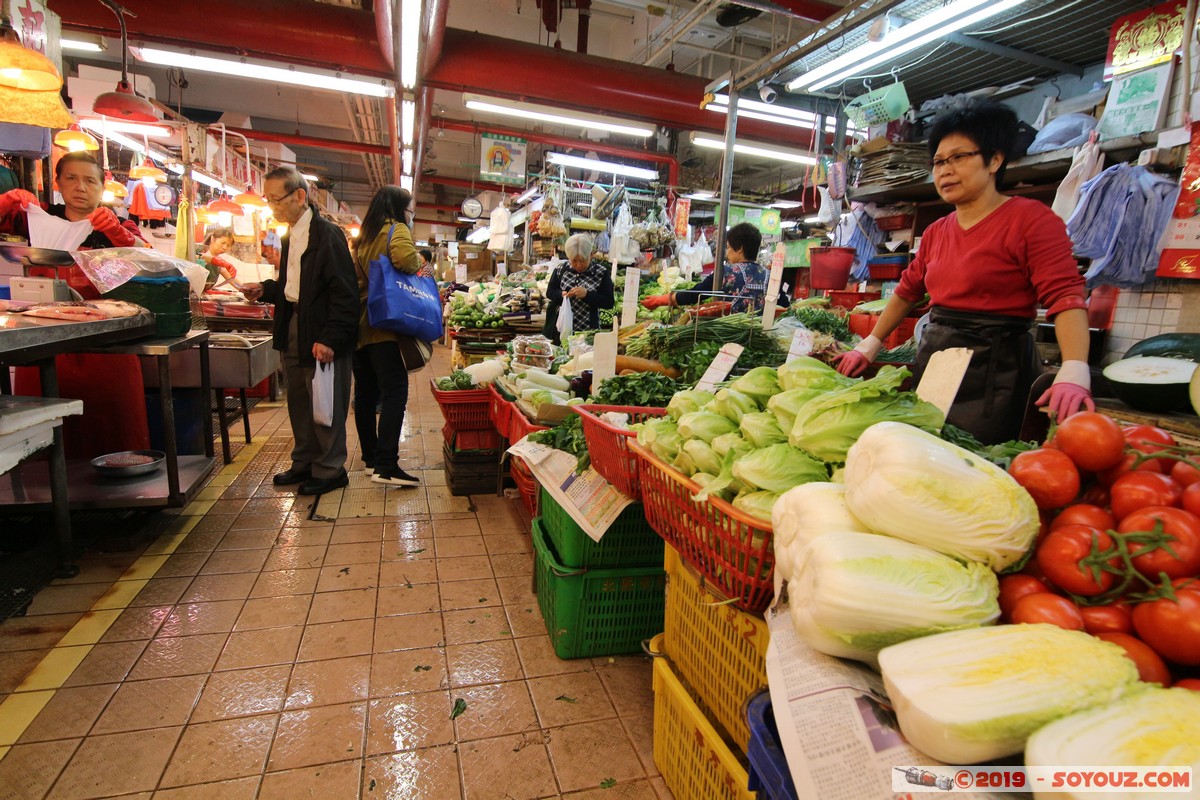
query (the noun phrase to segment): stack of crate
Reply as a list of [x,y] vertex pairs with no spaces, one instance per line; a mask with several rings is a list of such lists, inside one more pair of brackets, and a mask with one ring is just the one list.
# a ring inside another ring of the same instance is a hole
[[664,557],[667,582],[664,630],[652,648],[664,658],[657,658],[654,667],[655,718],[653,751],[655,763],[676,800],[752,800],[756,795],[748,789],[747,752],[751,736],[746,713],[746,702],[767,684],[765,658],[769,635],[766,623],[761,616],[737,609],[711,587],[669,544]]
[[613,655],[641,652],[642,643],[662,629],[664,618],[664,590],[666,577],[662,565],[663,542],[646,523],[641,503],[630,504],[597,542],[592,540],[543,486],[540,497],[540,516],[533,521],[536,589],[540,608],[556,655],[563,659]]
[[447,424],[442,430],[444,441],[443,451],[447,483],[453,496],[495,493],[498,479],[500,450],[503,443],[496,430],[456,430]]

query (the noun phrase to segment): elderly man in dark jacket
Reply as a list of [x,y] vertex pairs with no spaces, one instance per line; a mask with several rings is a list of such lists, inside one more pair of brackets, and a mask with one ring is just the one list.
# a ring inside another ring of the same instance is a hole
[[[274,476],[274,485],[299,484],[299,494],[318,495],[348,485],[346,427],[351,385],[352,357],[357,341],[360,306],[353,261],[341,229],[321,216],[309,201],[307,184],[301,173],[287,166],[272,170],[265,178],[264,195],[275,217],[290,226],[282,242],[278,279],[247,286],[246,296],[275,304],[274,348],[282,352],[287,381],[287,403],[294,440],[291,468]],[[312,381],[319,362],[334,367],[334,403],[332,424],[326,427],[313,421]]]

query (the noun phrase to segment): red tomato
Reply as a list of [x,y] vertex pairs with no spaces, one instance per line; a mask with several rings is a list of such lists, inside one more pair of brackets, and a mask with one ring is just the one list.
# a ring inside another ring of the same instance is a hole
[[1083,619],[1077,607],[1067,598],[1048,593],[1028,594],[1018,600],[1012,611],[1012,622],[1017,624],[1028,623],[1046,623],[1070,630],[1084,630]]
[[[1134,470],[1133,465],[1139,455],[1135,453],[1127,453],[1116,465],[1096,474],[1097,481],[1104,486],[1110,487],[1120,477]],[[1139,472],[1145,471],[1163,473],[1159,460],[1146,461],[1135,469]]]
[[1023,597],[1029,594],[1044,593],[1049,593],[1049,588],[1040,580],[1032,576],[1020,574],[1002,576],[999,581],[999,595],[998,600],[1000,609],[1005,618],[1010,618],[1014,605]]
[[1033,498],[1039,509],[1054,509],[1066,505],[1078,495],[1080,487],[1080,477],[1073,461],[1065,453],[1055,450],[1042,448],[1020,453],[1012,460],[1008,472]]
[[[1094,540],[1099,551],[1113,549],[1113,539],[1106,533],[1096,528],[1083,525],[1065,525],[1051,531],[1037,551],[1036,558],[1043,572],[1054,585],[1070,593],[1087,596],[1101,594],[1112,587],[1118,577],[1113,573],[1101,571],[1097,576],[1093,576],[1092,571],[1080,565],[1079,561],[1092,553]],[[1119,557],[1113,557],[1106,562],[1116,568],[1120,563]]]
[[1120,425],[1110,417],[1094,412],[1080,412],[1069,417],[1058,426],[1053,441],[1059,450],[1067,454],[1080,470],[1095,472],[1113,467],[1122,459],[1126,442]]
[[1092,482],[1085,490],[1080,499],[1084,503],[1106,508],[1109,504],[1110,500],[1110,495],[1106,485],[1098,482]]
[[1116,520],[1109,512],[1100,506],[1087,503],[1081,503],[1066,507],[1054,518],[1049,529],[1054,530],[1065,525],[1085,525],[1103,530],[1108,530],[1116,527]]
[[1133,633],[1131,609],[1122,603],[1115,603],[1110,605],[1090,607],[1080,607],[1079,611],[1084,621],[1085,629],[1089,633],[1096,635],[1103,633]]
[[1175,461],[1170,471],[1170,476],[1182,485],[1186,487],[1198,482],[1200,482],[1200,469],[1187,462],[1181,461]]
[[[1133,425],[1124,428],[1123,432],[1126,442],[1135,449],[1143,453],[1152,453],[1162,450],[1164,446],[1173,446],[1177,443],[1170,433],[1154,426],[1146,425]],[[1169,472],[1174,462],[1169,459],[1160,459],[1154,462],[1158,465],[1158,471],[1165,473]]]
[[1151,506],[1178,506],[1182,495],[1182,487],[1168,476],[1152,472],[1134,472],[1123,476],[1111,485],[1111,509],[1114,516],[1119,520],[1139,509]]
[[1147,545],[1133,542],[1129,545],[1134,566],[1146,577],[1156,579],[1161,571],[1173,579],[1190,577],[1200,572],[1200,517],[1182,509],[1171,507],[1146,507],[1133,512],[1123,518],[1118,529],[1122,534],[1137,531],[1153,531],[1157,523],[1161,523],[1164,533],[1174,538],[1168,543],[1175,556],[1160,547],[1146,550]]
[[1200,516],[1200,485],[1194,484],[1185,488],[1181,498],[1181,504],[1183,508],[1193,514]]
[[1126,654],[1136,664],[1141,682],[1158,683],[1165,687],[1171,686],[1170,672],[1160,656],[1150,647],[1145,643],[1130,634],[1118,632],[1096,634],[1097,638],[1120,646],[1124,649]]
[[1138,636],[1166,660],[1179,664],[1192,666],[1200,665],[1200,590],[1182,589],[1175,592],[1177,600],[1164,598],[1137,605],[1133,611],[1133,623]]
[[1175,682],[1173,685],[1174,688],[1184,688],[1196,691],[1200,691],[1200,679],[1194,678],[1186,678]]

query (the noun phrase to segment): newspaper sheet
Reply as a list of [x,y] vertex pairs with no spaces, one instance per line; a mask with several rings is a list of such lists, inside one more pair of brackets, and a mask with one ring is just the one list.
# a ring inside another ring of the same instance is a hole
[[[879,675],[862,664],[827,656],[814,650],[795,633],[786,603],[778,603],[765,613],[771,636],[765,660],[772,704],[782,747],[799,797],[814,800],[912,800],[909,794],[892,790],[892,772],[915,767],[937,766],[941,763],[916,750],[902,737]],[[945,792],[936,796],[964,800],[1028,800],[1028,793]]]
[[632,501],[616,489],[591,467],[579,475],[575,471],[577,460],[574,456],[548,446],[522,440],[510,447],[507,452],[524,459],[540,483],[591,539],[598,542],[617,518]]

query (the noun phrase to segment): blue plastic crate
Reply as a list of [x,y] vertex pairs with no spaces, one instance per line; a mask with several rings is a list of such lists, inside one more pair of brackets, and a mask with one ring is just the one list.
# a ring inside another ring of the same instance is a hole
[[752,697],[747,706],[750,737],[747,755],[749,761],[748,780],[748,789],[758,792],[759,800],[799,800],[780,742],[769,693],[764,691]]

